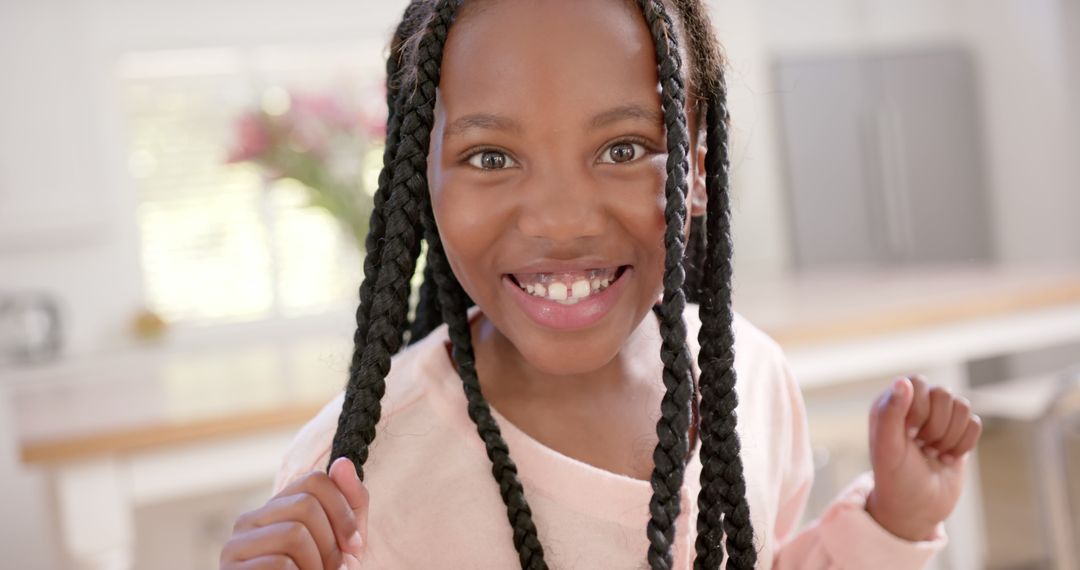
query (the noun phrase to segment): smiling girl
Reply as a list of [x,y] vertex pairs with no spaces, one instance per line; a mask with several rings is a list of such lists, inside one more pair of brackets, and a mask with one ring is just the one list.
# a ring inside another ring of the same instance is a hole
[[[778,344],[732,310],[726,91],[719,48],[702,0],[419,0],[410,3],[390,49],[388,142],[367,247],[348,387],[301,430],[286,455],[268,504],[240,517],[221,557],[222,568],[720,568],[920,569],[946,542],[942,523],[959,499],[967,456],[982,428],[964,400],[917,377],[897,379],[870,408],[872,470],[859,477],[815,520],[797,532],[814,474],[803,400]],[[427,263],[415,316],[408,315],[409,284],[424,240]]]

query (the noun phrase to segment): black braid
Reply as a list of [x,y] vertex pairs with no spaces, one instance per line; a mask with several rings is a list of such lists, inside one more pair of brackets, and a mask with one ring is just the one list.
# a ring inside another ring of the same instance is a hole
[[706,246],[703,216],[692,216],[691,221],[691,230],[684,257],[684,268],[686,275],[684,289],[688,303],[697,303],[701,302],[705,250]]
[[[354,334],[354,350],[350,370],[358,368],[366,338],[371,309],[372,290],[376,281],[385,233],[385,204],[391,182],[392,167],[400,136],[402,98],[396,79],[401,67],[401,50],[406,39],[416,31],[422,6],[421,2],[414,2],[407,7],[401,23],[395,32],[386,65],[387,80],[386,85],[387,90],[386,101],[388,109],[387,130],[383,159],[384,166],[380,172],[373,200],[373,208],[369,222],[369,231],[365,239],[364,278],[361,283],[359,293],[360,302],[356,314],[357,328]],[[417,250],[418,244],[412,248]]]
[[[372,405],[370,399],[381,392],[377,390],[363,390],[356,380],[359,374],[362,357],[366,343],[373,300],[373,288],[378,276],[379,261],[382,253],[382,243],[386,236],[385,219],[386,200],[389,190],[393,158],[398,146],[400,122],[399,103],[399,91],[393,82],[400,69],[400,49],[405,39],[415,31],[416,17],[421,7],[420,3],[412,3],[407,9],[394,35],[386,65],[387,79],[387,135],[385,143],[383,160],[384,166],[380,173],[373,201],[373,208],[369,220],[369,229],[365,242],[364,276],[359,289],[359,301],[355,317],[357,325],[354,335],[354,348],[350,364],[349,381],[346,386],[343,405],[343,413],[339,415],[337,434],[352,429],[349,420],[363,422],[364,418],[354,420],[344,411],[356,409],[356,397],[367,398],[362,408],[369,409]],[[338,455],[332,453],[332,459]]]
[[735,390],[734,345],[731,278],[733,247],[730,230],[729,157],[727,126],[729,122],[723,78],[709,102],[706,117],[707,139],[706,173],[708,209],[706,219],[707,244],[704,268],[703,297],[699,308],[702,325],[699,334],[700,351],[699,355],[702,423],[701,446],[702,462],[701,487],[699,491],[695,570],[719,569],[724,552],[722,541],[726,533],[727,569],[753,569],[758,555],[753,547],[753,528],[751,523],[738,435],[736,431],[738,398]]
[[654,41],[659,72],[668,146],[665,214],[666,218],[664,288],[661,310],[661,358],[664,364],[663,382],[666,389],[661,405],[661,416],[657,424],[658,443],[653,455],[655,465],[651,478],[653,490],[647,534],[650,544],[647,557],[653,569],[668,569],[672,563],[672,544],[676,531],[675,525],[680,509],[679,493],[683,484],[688,446],[688,434],[692,388],[690,376],[690,354],[686,342],[686,329],[683,317],[686,299],[684,289],[685,273],[682,265],[685,249],[683,230],[687,214],[686,203],[687,187],[687,159],[689,155],[689,134],[684,110],[686,99],[682,68],[674,26],[660,0],[638,0]]
[[[340,456],[349,456],[362,480],[369,446],[375,435],[375,427],[381,415],[381,399],[385,391],[385,377],[389,373],[391,356],[400,348],[407,319],[410,279],[415,269],[418,250],[416,225],[419,207],[416,197],[419,192],[427,192],[424,177],[430,128],[420,128],[423,105],[416,100],[424,94],[408,93],[388,85],[388,100],[395,101],[388,119],[388,134],[383,171],[380,175],[380,190],[376,192],[375,208],[366,245],[370,247],[365,267],[365,277],[361,287],[361,304],[357,312],[358,327],[354,337],[354,352],[342,410],[333,442],[330,463]],[[409,6],[396,40],[410,34],[421,5],[416,3]],[[397,53],[393,49],[386,68],[392,79],[398,72]],[[390,193],[384,204],[379,201],[379,191]],[[434,92],[432,87],[428,107],[434,106]],[[431,40],[421,43],[421,48],[431,49]],[[442,40],[436,45],[441,60]],[[365,292],[372,301],[364,304]],[[426,112],[429,126],[432,111]],[[383,185],[389,179],[389,190]]]

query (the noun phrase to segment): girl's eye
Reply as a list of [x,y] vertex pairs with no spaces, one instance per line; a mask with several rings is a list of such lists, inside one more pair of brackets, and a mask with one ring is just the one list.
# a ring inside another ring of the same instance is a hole
[[512,167],[517,164],[504,152],[492,150],[484,150],[471,155],[468,159],[468,163],[474,167],[484,170],[498,170]]
[[640,157],[646,153],[645,147],[639,143],[629,142],[621,142],[610,146],[601,158],[601,162],[608,163],[625,163],[630,162]]

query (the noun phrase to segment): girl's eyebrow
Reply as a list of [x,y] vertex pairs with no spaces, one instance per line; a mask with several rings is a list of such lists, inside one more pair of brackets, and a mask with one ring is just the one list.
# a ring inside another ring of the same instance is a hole
[[663,125],[663,115],[659,110],[647,105],[633,103],[616,107],[602,112],[594,116],[588,123],[588,129],[593,130],[598,129],[625,120],[643,120],[652,124]]
[[444,139],[448,139],[455,136],[459,136],[471,130],[476,129],[504,131],[520,133],[522,125],[513,119],[498,115],[482,113],[477,113],[464,116],[453,121],[447,128],[444,134]]
[[[510,117],[486,113],[476,113],[461,117],[453,121],[445,130],[444,139],[460,136],[471,130],[477,129],[520,133],[522,129],[520,123]],[[655,125],[663,125],[663,115],[658,109],[645,105],[632,103],[608,109],[595,115],[587,121],[587,128],[592,131],[624,120],[643,120]]]

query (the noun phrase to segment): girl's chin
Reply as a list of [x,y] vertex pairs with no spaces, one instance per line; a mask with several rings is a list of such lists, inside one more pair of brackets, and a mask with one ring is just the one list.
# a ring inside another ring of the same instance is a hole
[[611,361],[618,350],[611,351],[611,355],[603,346],[594,344],[585,351],[568,351],[564,348],[556,346],[548,347],[531,347],[527,350],[519,351],[526,362],[537,371],[546,375],[555,376],[566,376],[585,375],[595,372]]
[[575,334],[562,333],[540,329],[519,327],[514,335],[507,339],[513,346],[528,366],[540,373],[555,376],[566,376],[588,374],[601,369],[615,359],[633,330],[622,330],[615,322],[606,324]]

